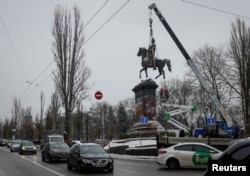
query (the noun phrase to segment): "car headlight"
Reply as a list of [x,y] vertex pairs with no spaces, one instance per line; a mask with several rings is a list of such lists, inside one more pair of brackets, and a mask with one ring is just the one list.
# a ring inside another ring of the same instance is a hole
[[34,147],[32,148],[35,150],[38,148]]
[[22,147],[22,150],[25,150],[25,147]]
[[82,158],[82,162],[86,164],[91,164],[92,162],[92,161],[88,159]]
[[108,161],[109,163],[113,163],[113,159],[111,158],[109,158]]

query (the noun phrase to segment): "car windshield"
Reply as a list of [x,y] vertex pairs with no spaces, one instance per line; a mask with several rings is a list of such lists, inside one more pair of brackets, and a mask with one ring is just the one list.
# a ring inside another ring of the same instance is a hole
[[11,143],[15,145],[16,144],[21,144],[21,141],[14,141]]
[[63,138],[58,136],[51,136],[50,138],[50,142],[63,142]]
[[28,142],[23,142],[23,144],[21,145],[26,146],[34,146],[34,143],[30,141],[26,141]]
[[105,152],[103,148],[101,146],[97,145],[83,145],[81,146],[80,147],[80,153],[83,154],[104,154]]
[[50,146],[51,149],[69,149],[69,146],[67,144],[63,143],[51,143]]

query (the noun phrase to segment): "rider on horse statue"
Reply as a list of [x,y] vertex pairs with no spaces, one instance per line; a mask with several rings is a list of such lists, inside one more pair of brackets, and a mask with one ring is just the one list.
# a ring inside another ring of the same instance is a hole
[[148,48],[146,60],[147,66],[150,65],[154,67],[153,70],[156,70],[156,56],[155,58],[156,47],[155,40],[153,34],[152,26],[152,22],[150,19],[150,37],[149,46]]
[[141,56],[141,66],[143,67],[140,71],[139,78],[141,78],[141,72],[144,71],[145,71],[146,77],[148,77],[147,70],[148,68],[152,68],[153,66],[153,70],[156,70],[156,68],[158,69],[159,73],[160,74],[155,77],[156,80],[159,76],[163,75],[163,79],[165,79],[165,75],[164,66],[167,65],[169,71],[171,72],[171,61],[168,59],[160,59],[154,55],[156,54],[158,55],[157,51],[156,50],[156,44],[153,33],[152,24],[153,21],[151,15],[152,8],[149,15],[150,31],[149,43],[148,48],[142,47],[140,47],[137,53],[137,56]]
[[154,67],[154,70],[156,70],[156,66],[155,61],[156,57],[155,56],[156,47],[155,42],[153,31],[152,25],[153,21],[151,17],[149,20],[150,33],[149,42],[149,44],[147,54],[145,60],[148,68],[148,66]]

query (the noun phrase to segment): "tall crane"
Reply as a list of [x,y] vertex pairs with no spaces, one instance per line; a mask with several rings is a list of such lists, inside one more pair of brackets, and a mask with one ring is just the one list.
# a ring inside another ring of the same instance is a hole
[[212,87],[208,84],[193,61],[182,45],[169,25],[166,20],[156,6],[155,2],[148,7],[149,9],[153,9],[161,22],[172,38],[181,52],[185,58],[187,62],[187,63],[191,68],[194,73],[202,86],[208,93],[210,97],[215,105],[216,108],[219,112],[225,121],[228,127],[234,126],[232,120],[227,113],[223,107]]

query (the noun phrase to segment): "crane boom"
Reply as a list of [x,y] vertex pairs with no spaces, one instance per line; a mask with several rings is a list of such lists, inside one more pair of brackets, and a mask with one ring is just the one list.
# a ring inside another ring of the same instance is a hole
[[220,113],[227,124],[227,126],[231,127],[233,124],[232,120],[227,113],[223,107],[216,94],[212,88],[205,80],[197,67],[189,55],[186,51],[177,37],[171,28],[168,24],[164,17],[163,17],[161,13],[157,8],[155,2],[148,7],[149,9],[153,9],[161,22],[172,38],[181,52],[185,58],[187,62],[187,63],[191,68],[194,73],[202,86],[208,93],[210,97],[215,105],[216,108]]
[[185,130],[183,131],[188,132],[190,131],[190,128],[189,128],[178,121],[172,118],[167,122],[170,123],[176,127],[181,130]]
[[168,122],[180,129],[184,130],[186,132],[190,131],[190,128],[189,128],[183,124],[173,118],[173,116],[179,115],[180,114],[185,113],[192,110],[193,106],[176,105],[174,105],[176,104],[163,104],[163,106],[169,106],[177,108],[179,108],[168,112],[167,112],[171,118],[167,119],[166,117],[167,121]]

